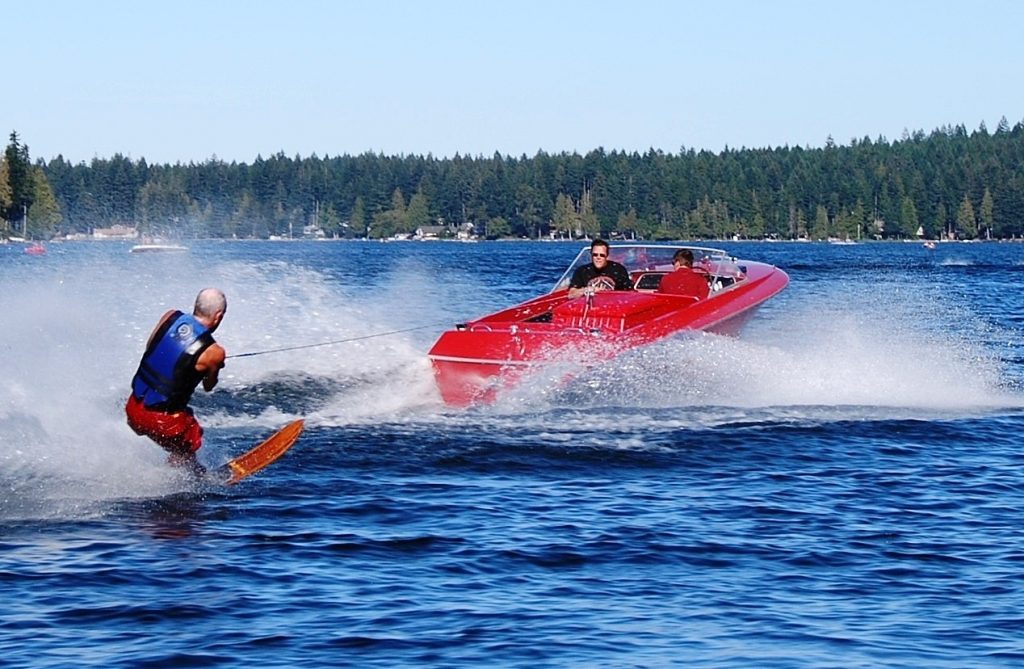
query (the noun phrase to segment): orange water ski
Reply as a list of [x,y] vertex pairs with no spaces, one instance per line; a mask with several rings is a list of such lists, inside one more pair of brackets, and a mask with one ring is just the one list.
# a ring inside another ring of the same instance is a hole
[[295,442],[304,428],[304,419],[299,419],[288,424],[252,449],[228,462],[226,466],[230,471],[230,477],[226,480],[227,485],[232,485],[268,466],[282,456]]

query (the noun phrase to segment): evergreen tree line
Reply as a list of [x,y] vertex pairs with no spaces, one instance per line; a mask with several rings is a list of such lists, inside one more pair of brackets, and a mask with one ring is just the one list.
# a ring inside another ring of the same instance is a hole
[[20,142],[16,131],[10,134],[10,142],[0,160],[0,226],[0,235],[42,238],[51,236],[61,223],[60,207],[50,186],[42,165],[32,165],[29,158],[28,147]]
[[370,153],[354,156],[290,158],[281,153],[246,164],[213,159],[197,164],[153,165],[119,155],[75,165],[59,157],[32,164],[26,147],[14,132],[0,165],[0,209],[10,235],[23,230],[36,239],[85,232],[118,224],[136,227],[140,232],[169,237],[264,238],[272,235],[299,236],[314,225],[329,236],[378,238],[413,232],[425,226],[442,226],[442,237],[468,228],[485,237],[602,236],[652,239],[775,238],[1007,238],[1024,236],[1024,121],[1010,127],[1004,117],[993,133],[983,125],[971,133],[962,125],[908,133],[896,141],[862,139],[838,146],[830,137],[823,148],[727,149],[718,153],[683,148],[678,154],[594,150],[584,155],[573,153],[481,157],[388,156]]

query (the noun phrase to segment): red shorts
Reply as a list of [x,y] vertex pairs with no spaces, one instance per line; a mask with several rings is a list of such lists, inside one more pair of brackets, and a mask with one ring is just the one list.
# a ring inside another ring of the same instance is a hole
[[203,430],[189,408],[179,412],[169,413],[148,409],[134,395],[130,395],[125,408],[128,424],[136,434],[150,438],[174,456],[185,456],[190,457],[201,447]]

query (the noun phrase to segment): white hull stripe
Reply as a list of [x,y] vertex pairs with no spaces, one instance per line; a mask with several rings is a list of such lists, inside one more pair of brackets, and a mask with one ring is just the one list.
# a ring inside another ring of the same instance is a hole
[[484,359],[452,356],[436,355],[427,355],[433,361],[473,364],[503,366],[530,366],[535,364],[539,361],[526,361],[504,360]]

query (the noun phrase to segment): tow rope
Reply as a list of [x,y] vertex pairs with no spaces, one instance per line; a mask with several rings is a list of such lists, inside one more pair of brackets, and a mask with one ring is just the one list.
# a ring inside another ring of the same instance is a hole
[[436,326],[447,321],[439,323],[434,323],[396,330],[322,342],[264,350],[231,355],[227,355],[226,358],[236,358],[249,357],[271,353],[313,348],[374,338],[404,333]]

